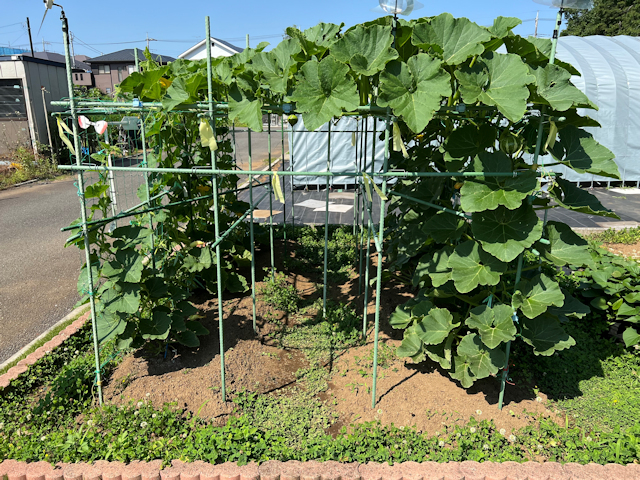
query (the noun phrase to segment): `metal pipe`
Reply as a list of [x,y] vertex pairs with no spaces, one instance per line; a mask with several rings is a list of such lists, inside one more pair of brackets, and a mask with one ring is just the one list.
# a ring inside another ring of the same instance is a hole
[[[270,193],[269,198],[269,213],[270,211],[269,220],[270,246],[271,274],[272,281],[275,281],[275,266],[274,243],[273,218],[273,185],[271,182],[268,188]],[[272,157],[271,128],[271,116],[269,113],[267,117],[268,123],[268,131],[267,135],[268,145],[268,171],[272,174],[272,165],[271,161]]]
[[[117,195],[115,183],[115,177],[113,171],[109,171],[108,176],[109,185],[110,193],[112,204],[112,216],[115,217],[118,211],[117,208]],[[108,145],[110,144],[108,129],[108,127],[104,134],[105,143]],[[107,163],[109,167],[113,166],[112,161],[112,156],[109,151],[107,159]],[[114,220],[110,230],[113,231],[117,226],[117,222]]]
[[[217,295],[218,305],[218,319],[221,371],[221,392],[223,402],[226,402],[225,367],[224,355],[223,320],[222,271],[221,273],[222,258],[220,246],[219,212],[218,195],[218,177],[214,173],[217,168],[217,159],[215,151],[211,150],[211,172],[213,179],[213,194],[214,226],[215,236],[217,244],[215,248],[216,252]],[[213,122],[213,134],[215,139],[216,131],[215,118],[213,113],[212,72],[211,41],[210,26],[210,17],[206,16],[205,20],[206,28],[207,73],[208,89],[208,97],[209,121]]]
[[[87,220],[86,207],[84,193],[85,192],[83,173],[80,169],[78,172],[78,195],[80,200],[82,228],[84,235],[84,243],[85,257],[91,314],[93,343],[94,349],[96,383],[99,403],[102,407],[103,399],[100,354],[98,342],[96,310],[95,301],[94,282],[92,274],[90,244],[87,233]],[[63,9],[61,15],[64,48],[65,52],[65,59],[69,96],[69,100],[68,104],[71,110],[72,124],[73,131],[76,162],[76,166],[80,166],[81,158],[81,147],[79,139],[76,106],[74,97],[71,62],[69,46],[69,32],[68,21]]]
[[[324,271],[323,294],[323,318],[326,319],[327,307],[327,281],[328,259],[328,244],[329,226],[328,222],[329,216],[329,199],[330,177],[327,175],[325,185],[326,190],[325,201],[325,226],[324,263]],[[328,135],[327,160],[327,172],[329,172],[331,168],[331,121],[329,121],[327,133]]]

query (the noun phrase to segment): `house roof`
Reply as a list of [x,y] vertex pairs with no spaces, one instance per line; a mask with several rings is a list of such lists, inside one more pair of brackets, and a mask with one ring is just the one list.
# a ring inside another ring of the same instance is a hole
[[[86,62],[90,64],[123,63],[134,63],[135,59],[134,49],[124,49],[119,51],[96,57],[87,59]],[[169,56],[156,54],[152,54],[154,60],[163,63],[167,63],[175,60],[175,58]],[[143,50],[137,48],[139,58],[142,62],[145,59]]]
[[[42,59],[65,64],[65,56],[61,54],[57,53],[49,52],[35,52],[35,57]],[[90,65],[76,59],[74,69],[78,70],[91,71]],[[23,56],[30,56],[27,52]]]
[[[210,37],[213,44],[218,46],[224,50],[228,51],[230,54],[241,53],[244,49],[236,46],[230,43],[220,39],[214,37]],[[206,39],[199,42],[181,54],[180,54],[178,58],[183,58],[187,56],[204,45]]]

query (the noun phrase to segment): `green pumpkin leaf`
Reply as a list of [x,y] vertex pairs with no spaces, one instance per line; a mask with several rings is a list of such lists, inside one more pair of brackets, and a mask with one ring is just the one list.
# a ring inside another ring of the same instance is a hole
[[349,67],[336,61],[333,57],[328,57],[319,62],[315,58],[304,64],[298,76],[298,83],[290,100],[296,103],[298,111],[302,113],[305,126],[307,130],[314,131],[335,117],[341,117],[343,109],[349,111],[356,109],[359,104],[359,97],[355,83],[349,73]]
[[[545,39],[533,37],[524,38],[518,35],[507,35],[503,40],[508,52],[520,56],[528,65],[535,66],[539,65],[544,66],[548,64],[552,47],[552,43],[551,39]],[[571,65],[556,58],[555,64],[565,69],[572,75],[581,76],[580,72]]]
[[118,312],[132,314],[137,313],[140,306],[140,302],[141,298],[139,285],[131,284],[125,284],[117,288],[113,286],[105,290],[102,294],[100,298],[104,305],[104,309],[113,312]]
[[566,298],[562,307],[555,307],[548,310],[550,313],[559,317],[566,317],[583,318],[592,311],[591,309],[564,290],[561,290]]
[[474,333],[470,333],[463,337],[458,347],[457,352],[458,356],[465,358],[469,369],[473,376],[474,380],[484,378],[497,373],[500,369],[504,367],[506,358],[505,353],[499,349],[491,349],[484,345],[480,337]]
[[279,43],[278,46],[269,52],[261,52],[256,54],[251,60],[251,68],[263,75],[269,86],[270,91],[276,93],[286,94],[288,82],[293,68],[297,63],[294,58],[302,49],[300,43],[297,39],[290,38]]
[[157,299],[162,298],[166,296],[168,292],[168,286],[163,278],[159,277],[150,277],[143,283],[148,291],[151,298]]
[[195,333],[196,335],[201,336],[207,335],[210,333],[208,329],[201,324],[200,322],[192,320],[193,321],[187,321],[186,324],[187,329]]
[[437,243],[445,243],[449,241],[458,240],[467,228],[467,221],[463,218],[444,211],[440,211],[428,219],[422,226],[422,232],[432,237]]
[[302,32],[293,26],[286,29],[286,34],[299,40],[304,51],[308,57],[316,56],[318,58],[322,58],[324,54],[336,40],[340,31],[344,25],[343,23],[339,25],[328,23],[321,23]]
[[452,329],[459,325],[459,323],[454,324],[452,315],[447,309],[441,308],[432,308],[429,313],[419,322],[415,325],[415,330],[422,342],[428,345],[434,345],[442,343],[449,335]]
[[471,227],[476,239],[480,241],[484,250],[504,262],[509,262],[513,260],[527,248],[531,247],[533,243],[541,238],[542,232],[542,223],[538,218],[531,206],[524,204],[519,208],[513,211],[501,205],[495,210],[473,213]]
[[620,217],[612,211],[604,207],[600,202],[596,196],[591,194],[587,191],[576,186],[570,182],[556,177],[553,186],[549,189],[549,193],[556,203],[565,208],[575,211],[588,214],[614,218],[619,219]]
[[626,303],[623,302],[621,306],[617,309],[616,315],[619,317],[624,316],[634,316],[640,313],[640,306],[638,307],[632,307]]
[[389,324],[395,329],[405,329],[411,322],[412,317],[411,312],[409,307],[403,305],[399,305],[391,315],[389,319]]
[[234,272],[229,272],[227,280],[225,284],[225,288],[232,293],[240,293],[245,292],[249,289],[247,281],[245,277]]
[[493,307],[482,305],[471,310],[471,316],[465,321],[466,325],[477,330],[481,337],[482,343],[491,349],[498,347],[501,343],[514,340],[517,331],[512,318],[513,312],[513,308],[508,305],[501,304]]
[[589,173],[602,176],[619,179],[620,175],[616,164],[613,160],[615,156],[610,150],[597,142],[590,133],[571,125],[559,131],[559,139],[549,150],[553,157],[561,163],[573,169],[578,173]]
[[246,124],[252,130],[256,132],[261,132],[263,123],[262,120],[262,101],[255,97],[253,93],[249,93],[239,88],[237,84],[233,84],[229,91],[228,115],[229,121],[235,121]]
[[493,127],[484,123],[478,126],[468,124],[455,129],[448,137],[443,146],[445,150],[454,158],[466,158],[473,157],[491,147],[495,146],[496,131]]
[[589,253],[588,242],[578,235],[567,225],[559,222],[549,221],[546,226],[547,237],[551,245],[538,245],[538,249],[544,258],[557,266],[572,265],[580,266],[592,263]]
[[104,194],[109,188],[109,184],[104,184],[96,183],[86,187],[84,195],[85,199],[98,198]]
[[377,105],[384,107],[388,106],[392,108],[394,115],[401,117],[412,131],[418,133],[422,131],[433,117],[434,112],[439,109],[442,98],[451,95],[450,75],[441,68],[441,61],[421,53],[409,59],[407,63],[396,61],[389,62],[385,69],[380,75],[380,92]]
[[[88,273],[87,268],[85,263],[81,269],[78,279],[77,284],[77,291],[80,296],[86,295],[94,288],[89,285]],[[92,281],[94,286],[98,285],[99,273],[97,265],[92,265],[91,268]],[[103,267],[103,271],[106,266],[107,264]]]
[[123,333],[127,327],[127,323],[125,319],[125,315],[118,312],[114,312],[107,310],[105,310],[96,315],[97,334],[99,343],[103,343]]
[[534,355],[549,356],[557,351],[569,348],[575,344],[575,340],[565,332],[557,318],[549,314],[545,314],[533,319],[524,318],[521,322],[522,327],[521,331],[521,335],[524,342],[534,347]]
[[452,269],[451,276],[459,293],[468,293],[474,289],[479,285],[495,285],[500,281],[501,275],[507,270],[507,265],[486,252],[474,241],[469,240],[457,245],[454,252],[449,258],[448,266]]
[[431,360],[440,364],[443,369],[450,369],[452,365],[451,361],[452,357],[452,344],[456,337],[455,333],[451,333],[444,342],[442,342],[436,345],[424,345],[423,347],[426,354]]
[[194,332],[189,330],[185,330],[185,331],[177,333],[174,336],[177,341],[181,344],[187,347],[191,348],[195,348],[200,346],[200,341],[197,336]]
[[416,355],[421,351],[422,347],[422,342],[416,332],[413,328],[408,328],[410,329],[405,330],[404,336],[401,345],[397,348],[396,353],[398,357],[412,357]]
[[[502,205],[511,211],[521,206],[524,199],[538,187],[537,175],[533,172],[525,172],[514,177],[487,177],[483,179],[470,178],[465,181],[460,191],[460,197],[462,209],[467,212],[480,212],[488,210],[494,210]],[[500,172],[510,172],[512,168],[512,161],[502,152],[498,151],[493,153],[485,152],[479,154],[474,161],[474,171],[480,171],[489,173]]]
[[371,76],[383,70],[386,64],[390,61],[398,58],[397,52],[391,48],[393,37],[391,33],[391,26],[381,26],[377,25],[365,27],[359,25],[348,32],[331,46],[331,53],[338,61],[350,65],[353,71],[358,75]]
[[545,66],[532,67],[530,71],[536,78],[537,89],[536,90],[537,95],[543,99],[546,104],[550,105],[553,109],[563,112],[573,107],[581,107],[592,106],[597,109],[589,100],[585,94],[572,84],[570,80],[571,74],[563,68],[554,64],[549,64]]
[[437,288],[447,283],[451,278],[451,270],[448,265],[450,255],[453,253],[453,247],[448,246],[438,251],[424,256],[422,256],[414,277],[414,281],[419,272],[426,272],[431,279],[433,286]]
[[151,318],[144,318],[140,320],[139,327],[143,339],[150,340],[156,339],[163,340],[167,338],[171,329],[172,318],[169,312],[168,312],[163,309],[157,309],[153,311]]
[[498,16],[494,21],[493,25],[490,27],[488,29],[493,36],[501,39],[509,34],[511,30],[521,24],[523,23],[519,18],[513,17],[506,17]]
[[625,346],[628,348],[635,345],[640,343],[640,333],[633,327],[627,327],[623,333],[622,337],[625,343]]
[[461,85],[461,92],[464,102],[470,104],[479,101],[490,106],[496,106],[507,118],[513,122],[519,121],[523,116],[527,107],[527,103],[530,93],[526,85],[535,82],[535,77],[529,73],[529,69],[519,56],[511,54],[500,54],[492,52],[487,52],[484,58],[471,68],[463,68],[455,73]]
[[125,274],[123,281],[130,283],[136,283],[140,282],[144,267],[143,260],[143,256],[136,250],[132,248],[126,248],[128,249],[118,250],[115,255],[116,260],[120,263],[122,269]]
[[554,305],[558,307],[562,307],[564,303],[564,295],[557,283],[543,274],[539,274],[528,281],[521,281],[517,286],[517,290],[512,299],[513,308],[519,308],[526,317],[533,319],[546,312],[548,307]]
[[449,373],[452,378],[459,381],[463,388],[469,388],[474,384],[475,378],[470,369],[471,365],[470,360],[465,357],[459,356],[454,356],[454,370]]
[[415,24],[411,41],[416,46],[426,51],[430,50],[442,56],[443,62],[450,65],[458,65],[470,57],[482,54],[484,50],[483,43],[491,40],[491,33],[485,28],[480,26],[466,18],[454,18],[450,13],[442,13],[428,22]]

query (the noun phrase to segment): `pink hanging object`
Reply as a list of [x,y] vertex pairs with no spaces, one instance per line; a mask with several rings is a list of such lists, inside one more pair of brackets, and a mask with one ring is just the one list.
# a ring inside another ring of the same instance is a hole
[[96,132],[101,135],[105,132],[108,126],[108,122],[104,121],[104,120],[96,122],[90,121],[87,117],[83,116],[78,116],[78,122],[79,126],[83,129],[87,129],[93,125]]

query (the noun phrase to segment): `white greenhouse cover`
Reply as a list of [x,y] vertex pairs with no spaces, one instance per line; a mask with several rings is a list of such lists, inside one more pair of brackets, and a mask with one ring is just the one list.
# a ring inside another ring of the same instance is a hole
[[[613,152],[623,181],[640,181],[640,37],[622,36],[611,37],[599,36],[576,37],[566,36],[559,39],[557,53],[558,58],[573,65],[583,76],[572,76],[572,82],[598,106],[600,110],[579,109],[580,115],[587,115],[599,122],[603,128],[585,128],[593,135],[595,139]],[[608,181],[612,179],[589,174],[579,174],[562,166],[557,166],[550,169],[563,174],[564,178],[570,181],[577,182]],[[550,156],[544,156],[545,163],[555,162]]]
[[[374,141],[375,136],[375,158],[374,171],[378,172],[382,170],[384,159],[384,141],[379,139],[385,128],[385,122],[377,119],[376,128],[377,132],[374,136],[374,118],[341,117],[337,122],[333,122],[331,128],[331,172],[351,172],[358,171],[358,165],[367,172],[371,172]],[[305,129],[303,119],[299,114],[298,121],[289,133],[289,146],[292,166],[294,171],[301,172],[322,172],[327,171],[328,139],[328,123],[312,133]],[[293,185],[325,185],[326,177],[310,176],[293,176]],[[356,177],[337,176],[331,177],[330,185],[356,184]],[[364,156],[364,150],[365,129],[367,130],[366,139],[366,166]]]

